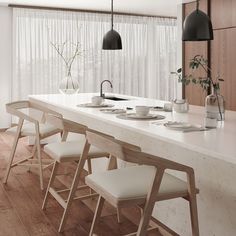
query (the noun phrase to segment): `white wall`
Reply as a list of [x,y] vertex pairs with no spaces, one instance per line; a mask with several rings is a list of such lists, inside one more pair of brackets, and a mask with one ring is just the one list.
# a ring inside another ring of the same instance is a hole
[[6,113],[5,108],[5,104],[10,101],[11,86],[12,74],[12,8],[6,7],[0,7],[0,18],[1,26],[0,30],[1,34],[0,39],[0,128],[4,128],[9,127],[10,123],[9,115]]

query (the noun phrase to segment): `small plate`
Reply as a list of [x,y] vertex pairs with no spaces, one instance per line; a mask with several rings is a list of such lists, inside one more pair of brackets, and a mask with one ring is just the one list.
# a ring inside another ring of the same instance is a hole
[[145,116],[141,116],[136,114],[137,113],[128,113],[130,114],[126,114],[127,119],[128,118],[135,119],[165,119],[165,116],[154,114],[149,114]]
[[87,103],[83,104],[78,104],[77,107],[81,107],[94,108],[110,107],[111,107],[115,106],[112,104],[106,104],[104,103],[99,105],[95,105],[91,103]]
[[117,109],[119,108],[115,109],[117,108],[104,108],[99,110],[101,111],[101,112],[109,114],[119,114],[126,113],[126,110],[122,109]]

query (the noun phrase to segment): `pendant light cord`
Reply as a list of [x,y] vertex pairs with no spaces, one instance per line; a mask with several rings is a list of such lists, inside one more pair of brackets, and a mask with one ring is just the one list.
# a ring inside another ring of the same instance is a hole
[[199,0],[197,0],[196,3],[196,8],[198,12],[199,9]]
[[111,0],[111,27],[113,31],[113,0]]

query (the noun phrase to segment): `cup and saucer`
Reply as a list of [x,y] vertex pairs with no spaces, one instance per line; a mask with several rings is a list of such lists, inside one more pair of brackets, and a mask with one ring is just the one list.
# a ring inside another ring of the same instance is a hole
[[[148,106],[142,106],[140,105],[135,107],[135,113],[130,113],[126,114],[127,117],[133,119],[158,119],[160,115],[150,113],[150,107]],[[162,115],[160,118],[164,119],[164,118]]]
[[112,104],[108,104],[104,103],[104,98],[100,96],[94,96],[91,98],[91,102],[90,103],[80,104],[76,106],[83,107],[97,108],[106,107],[111,107],[115,106]]

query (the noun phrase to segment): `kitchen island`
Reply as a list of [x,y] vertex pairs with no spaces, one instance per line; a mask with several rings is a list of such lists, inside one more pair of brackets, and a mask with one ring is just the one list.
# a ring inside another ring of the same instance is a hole
[[[204,107],[190,106],[189,113],[180,113],[159,111],[155,111],[155,113],[166,116],[165,120],[127,120],[117,118],[115,114],[105,114],[101,112],[99,108],[78,107],[77,105],[91,102],[91,97],[99,94],[81,93],[82,94],[70,95],[53,94],[49,95],[33,95],[29,97],[30,101],[47,107],[61,113],[66,118],[85,125],[92,129],[111,135],[120,140],[140,146],[144,152],[163,157],[193,167],[195,171],[196,179],[196,184],[200,191],[198,198],[198,204],[200,235],[207,236],[216,235],[223,236],[227,228],[227,236],[236,235],[236,187],[235,183],[236,175],[236,112],[226,111],[226,121],[218,123],[217,129],[195,132],[184,133],[180,131],[172,130],[165,127],[163,123],[169,121],[182,121],[194,124],[203,124],[204,116]],[[157,203],[152,215],[175,230],[181,235],[191,235],[189,211],[186,201],[180,199]],[[137,105],[155,106],[163,106],[164,101],[134,97],[116,94],[109,94],[109,96],[121,97],[127,99],[122,101],[105,100],[106,103],[113,104],[115,108],[124,108],[129,107],[133,108]],[[184,179],[186,177],[179,175],[177,176]]]

